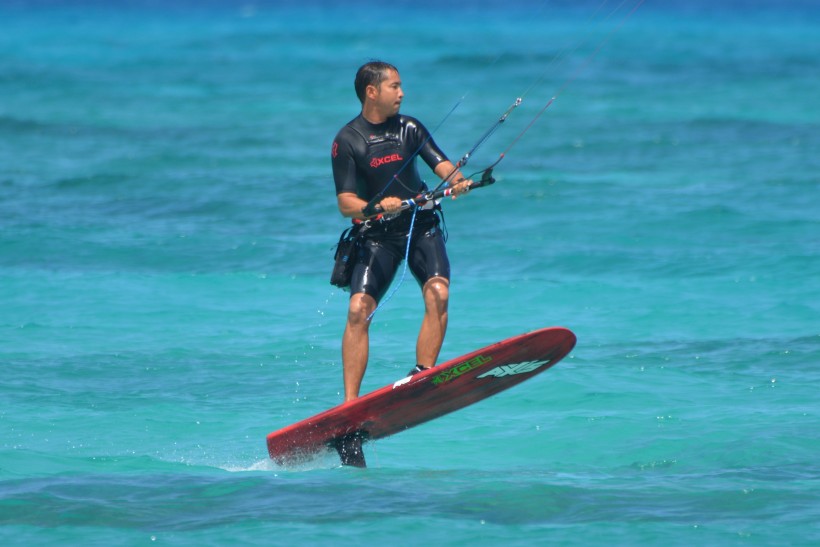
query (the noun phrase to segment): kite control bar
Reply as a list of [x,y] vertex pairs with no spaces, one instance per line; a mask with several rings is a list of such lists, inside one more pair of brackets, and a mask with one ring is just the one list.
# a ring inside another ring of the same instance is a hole
[[[418,195],[414,198],[403,200],[399,210],[405,210],[415,206],[422,206],[431,201],[437,200],[452,195],[452,187],[432,191]],[[488,186],[494,183],[495,179],[492,175],[493,166],[491,166],[483,172],[481,179],[478,181],[473,181],[469,186],[468,190]],[[363,210],[364,215],[368,217],[383,213],[382,208],[377,204],[368,204]]]

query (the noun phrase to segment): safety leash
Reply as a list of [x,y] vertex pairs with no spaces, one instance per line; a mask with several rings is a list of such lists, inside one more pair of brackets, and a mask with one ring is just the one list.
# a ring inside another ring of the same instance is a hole
[[408,266],[410,249],[414,226],[418,206],[411,205],[413,209],[411,219],[409,231],[407,236],[407,240],[403,268],[401,276],[398,283],[396,285],[390,292],[367,317],[367,321],[370,322],[372,318],[393,296],[403,284]]

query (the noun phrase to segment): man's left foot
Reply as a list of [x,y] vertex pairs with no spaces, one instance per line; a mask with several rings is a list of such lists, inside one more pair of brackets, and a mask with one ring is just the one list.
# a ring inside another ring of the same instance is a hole
[[412,376],[419,373],[430,369],[417,364],[408,374],[408,376]]

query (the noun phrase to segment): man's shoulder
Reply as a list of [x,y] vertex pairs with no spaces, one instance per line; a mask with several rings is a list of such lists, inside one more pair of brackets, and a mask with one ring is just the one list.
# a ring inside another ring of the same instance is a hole
[[421,125],[421,123],[416,117],[409,115],[401,113],[396,117],[398,117],[401,123],[406,123],[404,124],[410,123],[418,125]]
[[343,126],[337,133],[336,140],[339,140],[347,137],[348,138],[362,135],[362,116],[358,115]]
[[409,129],[417,131],[426,132],[427,130],[425,126],[415,117],[409,115],[403,114],[399,114],[397,117],[400,125]]

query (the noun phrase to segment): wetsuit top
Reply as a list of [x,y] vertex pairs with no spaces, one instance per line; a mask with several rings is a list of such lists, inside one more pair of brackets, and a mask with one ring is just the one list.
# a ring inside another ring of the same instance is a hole
[[[387,188],[384,197],[412,198],[426,189],[418,171],[414,155],[418,154],[432,170],[447,158],[434,142],[426,128],[415,118],[398,114],[379,124],[371,124],[360,114],[339,131],[332,146],[332,166],[337,194],[346,192],[355,193],[359,198],[369,201]],[[409,158],[412,162],[402,170],[395,181],[391,182],[398,171],[404,166]]]

